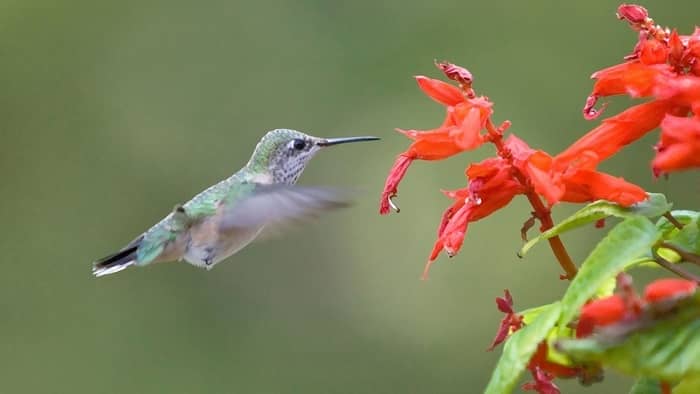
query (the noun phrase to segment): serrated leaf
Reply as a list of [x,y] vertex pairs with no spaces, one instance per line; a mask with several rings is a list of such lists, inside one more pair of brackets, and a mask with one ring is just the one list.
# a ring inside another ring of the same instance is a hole
[[626,208],[610,202],[602,200],[596,201],[588,205],[562,221],[552,228],[540,234],[536,237],[526,243],[517,254],[522,257],[536,244],[541,241],[589,224],[601,219],[611,216],[622,218],[627,218],[635,216],[642,216],[650,218],[657,217],[662,215],[670,210],[672,205],[668,202],[663,194],[653,193],[648,193],[648,199],[632,206]]
[[625,268],[628,263],[644,255],[659,238],[659,231],[647,218],[638,216],[626,219],[614,227],[598,244],[582,264],[578,273],[571,283],[562,300],[562,313],[558,326],[563,327],[577,315],[586,301],[594,296],[599,289],[612,277],[614,277]]
[[[697,296],[679,307],[679,311],[673,316],[639,325],[631,330],[619,326],[610,326],[590,338],[582,339],[561,340],[557,342],[557,348],[575,360],[583,362],[600,362],[607,366],[633,376],[644,376],[664,381],[676,382],[686,377],[700,375],[700,304]],[[631,323],[621,322],[622,326]]]
[[630,394],[662,394],[659,380],[643,377],[638,380],[634,384],[629,393]]
[[506,341],[502,354],[485,391],[486,394],[503,394],[510,393],[517,383],[521,375],[525,370],[530,359],[536,350],[539,343],[546,338],[558,319],[561,311],[559,303],[549,304],[544,310],[539,310],[537,316],[532,323],[517,331]]

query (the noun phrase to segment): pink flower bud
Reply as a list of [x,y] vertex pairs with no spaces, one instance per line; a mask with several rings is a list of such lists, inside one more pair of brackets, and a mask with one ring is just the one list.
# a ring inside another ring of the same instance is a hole
[[623,19],[627,21],[632,24],[643,24],[648,17],[648,11],[643,7],[638,5],[632,4],[623,4],[618,7],[617,13],[617,17],[622,20]]

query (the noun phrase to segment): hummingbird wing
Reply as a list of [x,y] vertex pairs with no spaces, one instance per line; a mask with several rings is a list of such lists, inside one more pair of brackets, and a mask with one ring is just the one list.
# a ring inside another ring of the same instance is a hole
[[229,206],[224,207],[220,223],[220,230],[224,232],[242,228],[251,228],[262,226],[267,230],[278,228],[320,216],[324,212],[350,206],[351,202],[348,191],[329,187],[312,187],[288,185],[269,185],[257,184],[250,196],[239,200]]

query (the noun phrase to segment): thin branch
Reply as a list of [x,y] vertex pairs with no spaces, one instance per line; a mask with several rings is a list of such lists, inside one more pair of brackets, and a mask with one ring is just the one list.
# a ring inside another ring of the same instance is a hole
[[669,221],[669,222],[673,224],[676,228],[681,229],[685,226],[675,218],[670,212],[667,212],[662,215]]
[[672,250],[676,253],[685,261],[698,265],[700,265],[700,255],[695,254],[687,251],[678,246],[665,242],[660,243],[661,247]]
[[[554,226],[550,211],[535,192],[525,175],[514,167],[513,175],[526,189],[525,195],[532,206],[534,210],[533,215],[541,222],[540,231],[546,231]],[[568,253],[562,241],[557,235],[548,239],[549,244],[558,262],[566,274],[561,276],[562,279],[572,280],[576,275],[578,270],[576,265]],[[512,159],[510,151],[504,147],[502,135],[504,130],[508,128],[509,123],[505,123],[497,129],[489,117],[486,123],[486,129],[489,135],[490,141],[495,145],[500,156],[506,159]]]
[[654,261],[661,266],[666,269],[678,275],[685,279],[691,280],[697,283],[700,283],[700,277],[694,275],[686,271],[680,267],[664,259],[663,257],[659,256],[656,250],[653,250],[652,253],[654,257]]

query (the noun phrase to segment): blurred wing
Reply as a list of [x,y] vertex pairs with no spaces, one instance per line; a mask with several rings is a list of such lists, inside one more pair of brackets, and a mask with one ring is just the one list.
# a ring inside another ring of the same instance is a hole
[[327,187],[309,187],[289,185],[256,185],[255,189],[251,196],[237,201],[229,207],[224,207],[219,229],[224,232],[244,228],[265,227],[265,233],[274,232],[289,225],[302,222],[319,216],[325,212],[350,206],[351,202],[348,191]]

